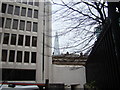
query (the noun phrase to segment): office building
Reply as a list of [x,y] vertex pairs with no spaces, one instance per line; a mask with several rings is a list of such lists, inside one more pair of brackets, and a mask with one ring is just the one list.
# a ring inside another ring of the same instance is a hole
[[0,62],[2,66],[0,67],[2,70],[2,80],[15,81],[26,81],[30,80],[38,82],[43,82],[46,80],[44,79],[49,79],[49,66],[52,61],[51,60],[50,54],[51,54],[51,28],[51,5],[49,1],[43,2],[46,0],[9,0],[9,2],[4,0],[3,0],[1,1],[0,2],[0,54],[1,52],[0,58]]

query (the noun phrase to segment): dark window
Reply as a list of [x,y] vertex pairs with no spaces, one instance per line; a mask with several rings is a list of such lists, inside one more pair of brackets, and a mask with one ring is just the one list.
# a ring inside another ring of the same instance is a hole
[[30,53],[26,51],[25,52],[24,57],[24,61],[25,63],[29,63],[29,55]]
[[8,14],[12,14],[13,12],[13,5],[9,5],[8,10]]
[[26,16],[26,8],[22,7],[21,14],[21,16]]
[[34,18],[38,18],[38,10],[34,10]]
[[33,0],[29,0],[28,4],[33,5]]
[[16,45],[16,34],[11,34],[11,45]]
[[19,35],[18,41],[18,45],[22,45],[21,46],[23,45],[23,41],[24,37],[23,35]]
[[7,61],[7,57],[8,51],[3,49],[2,52],[2,61]]
[[27,4],[27,0],[23,0],[23,2],[21,3]]
[[12,19],[8,18],[6,20],[5,28],[9,28],[10,30],[11,24],[11,20]]
[[37,46],[37,37],[33,36],[32,39],[32,46],[35,47]]
[[31,31],[31,23],[32,22],[28,21],[27,20],[26,31]]
[[31,55],[31,63],[36,63],[36,52],[32,52]]
[[17,51],[17,62],[22,62],[22,51]]
[[4,17],[0,17],[0,27],[3,27],[4,23]]
[[4,37],[3,44],[8,44],[9,42],[9,33],[4,33]]
[[29,9],[28,7],[28,12],[27,16],[30,17],[32,17],[32,9]]
[[25,39],[25,46],[30,46],[30,36],[26,36]]
[[13,26],[12,27],[13,29],[17,29],[18,27],[18,21],[19,20],[15,19],[13,21]]
[[14,62],[15,55],[15,51],[14,50],[10,50],[9,58],[9,62]]
[[2,33],[0,33],[0,45],[1,43],[1,39]]
[[6,13],[6,10],[7,4],[2,3],[2,13]]
[[25,26],[25,21],[21,20],[20,20],[20,24],[19,28],[20,30],[24,30]]
[[19,15],[20,11],[20,7],[19,6],[15,6],[15,10],[14,14],[17,15]]
[[36,0],[34,4],[36,5],[34,6],[39,6],[39,2]]
[[34,22],[33,23],[33,32],[37,32],[38,28],[38,23]]

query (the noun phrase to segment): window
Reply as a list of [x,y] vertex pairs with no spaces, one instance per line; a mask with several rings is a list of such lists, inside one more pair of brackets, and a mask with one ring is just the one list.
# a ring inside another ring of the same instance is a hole
[[13,21],[13,26],[12,27],[13,29],[17,29],[18,27],[18,21],[19,20],[15,19]]
[[31,31],[31,23],[32,22],[28,21],[27,20],[26,31]]
[[0,33],[0,45],[1,43],[1,39],[2,33]]
[[22,3],[27,4],[27,0],[22,0]]
[[35,0],[35,4],[34,2],[35,6],[39,6],[39,1]]
[[13,12],[13,5],[9,5],[8,10],[8,14],[12,14]]
[[25,39],[25,46],[30,46],[30,36],[26,36]]
[[24,30],[25,26],[25,21],[21,20],[20,20],[20,24],[19,28],[20,30]]
[[25,63],[29,63],[29,55],[30,53],[26,51],[25,52],[24,57],[24,61]]
[[20,11],[20,7],[19,6],[15,6],[15,10],[14,15],[19,15]]
[[23,2],[21,3],[27,4],[27,2]]
[[38,18],[38,10],[34,10],[34,18]]
[[33,22],[33,32],[37,32],[38,28],[38,23],[37,22]]
[[23,41],[24,37],[23,35],[19,35],[18,41],[18,45],[22,45],[21,46],[23,45]]
[[3,49],[2,52],[2,61],[7,61],[7,57],[8,51]]
[[3,27],[4,23],[4,17],[0,17],[0,27],[4,28]]
[[35,47],[37,46],[37,37],[33,36],[32,39],[32,46]]
[[36,63],[36,52],[31,52],[31,63]]
[[4,37],[3,44],[8,44],[9,42],[9,33],[4,33]]
[[17,51],[17,62],[22,62],[22,51]]
[[11,34],[11,45],[16,45],[16,34]]
[[11,20],[12,19],[8,18],[6,20],[5,28],[9,28],[10,30],[11,24]]
[[2,13],[6,13],[6,10],[7,4],[2,3],[2,11],[1,9]]
[[9,62],[14,62],[15,55],[15,51],[14,50],[10,50],[9,58]]
[[30,17],[32,17],[32,9],[29,9],[28,7],[28,12],[27,16]]
[[21,16],[26,16],[26,8],[22,7],[21,14]]
[[33,0],[29,0],[28,4],[33,5]]

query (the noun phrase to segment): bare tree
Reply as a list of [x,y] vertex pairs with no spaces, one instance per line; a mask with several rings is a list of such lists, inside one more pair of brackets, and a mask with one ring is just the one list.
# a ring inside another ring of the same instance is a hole
[[102,0],[100,0],[96,2],[93,0],[81,0],[83,1],[75,0],[60,0],[60,2],[56,2],[56,0],[52,0],[53,5],[55,6],[59,6],[59,8],[53,8],[55,9],[53,13],[53,15],[57,15],[54,18],[54,23],[57,23],[59,19],[60,20],[61,24],[57,26],[59,30],[59,36],[64,35],[69,36],[70,34],[69,40],[70,40],[68,44],[65,44],[67,45],[59,48],[64,49],[66,49],[73,48],[74,52],[77,52],[90,51],[93,45],[94,45],[94,41],[96,40],[96,36],[97,30],[99,33],[101,29],[100,29],[103,24],[104,26],[105,21],[107,17],[107,9],[108,7],[106,2],[102,2]]

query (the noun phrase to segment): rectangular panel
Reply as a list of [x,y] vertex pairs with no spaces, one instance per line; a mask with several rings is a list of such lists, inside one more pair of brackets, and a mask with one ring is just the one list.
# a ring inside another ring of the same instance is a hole
[[17,62],[22,62],[22,51],[17,51]]
[[4,44],[8,44],[9,42],[9,33],[4,33],[3,45]]
[[15,56],[15,51],[14,50],[10,50],[9,58],[9,62],[14,62]]
[[2,53],[2,61],[7,61],[7,58],[8,50],[4,50],[3,48]]

